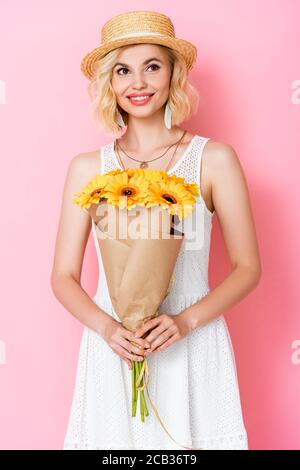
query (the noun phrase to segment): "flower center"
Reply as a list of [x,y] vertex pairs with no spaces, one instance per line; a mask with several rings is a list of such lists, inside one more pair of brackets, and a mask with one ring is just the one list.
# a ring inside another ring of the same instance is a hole
[[100,189],[98,188],[96,189],[91,192],[91,196],[94,196],[95,194],[100,196],[101,192],[101,187]]
[[172,203],[172,204],[177,202],[173,195],[167,194],[163,194],[162,197],[169,202]]
[[122,189],[121,194],[124,196],[131,196],[135,194],[136,194],[136,192],[134,188],[130,187],[126,187]]

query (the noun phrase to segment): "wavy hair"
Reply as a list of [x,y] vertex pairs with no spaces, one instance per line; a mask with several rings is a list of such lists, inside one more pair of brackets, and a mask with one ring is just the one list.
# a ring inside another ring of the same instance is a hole
[[[121,51],[131,46],[126,45],[113,50],[108,53],[102,58],[95,62],[93,76],[91,81],[88,86],[88,91],[91,101],[91,109],[93,118],[97,123],[99,122],[108,133],[114,134],[119,132],[120,128],[117,122],[117,113],[120,112],[126,125],[128,121],[128,113],[119,106],[111,82],[112,74],[112,70],[119,57]],[[168,56],[171,68],[171,76],[168,103],[171,109],[172,125],[178,125],[189,118],[197,112],[199,101],[199,94],[197,89],[188,81],[188,72],[185,60],[179,52],[166,46],[158,46],[165,48]]]

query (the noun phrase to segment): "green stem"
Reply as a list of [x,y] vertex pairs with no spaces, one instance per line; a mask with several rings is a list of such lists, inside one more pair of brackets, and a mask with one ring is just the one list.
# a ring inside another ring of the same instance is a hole
[[134,417],[136,416],[137,400],[136,377],[137,379],[137,365],[136,361],[133,361],[132,368],[132,416]]
[[[138,400],[138,395],[140,399],[140,409],[141,421],[145,423],[145,415],[149,417],[149,412],[145,398],[144,391],[145,390],[139,391],[137,390],[136,385],[137,378],[139,377],[143,365],[143,361],[139,362],[140,361],[133,361],[132,372],[132,416],[135,417],[136,415],[137,404]],[[141,387],[144,383],[144,379],[143,377],[141,384],[140,382]]]
[[132,417],[134,417],[134,387],[135,371],[133,365],[132,367],[131,375],[132,377]]
[[[140,413],[141,419],[144,423],[144,417],[143,404],[141,396],[142,396],[142,392],[140,390],[138,393],[139,397],[140,409]],[[136,362],[137,366],[137,379],[140,374],[141,370],[141,362],[138,361]],[[143,384],[141,383],[138,385],[140,386]]]
[[[141,390],[141,401],[143,409],[143,416],[149,416],[149,412],[147,406],[144,393],[144,389],[142,392]],[[145,378],[143,376],[143,380],[142,384],[143,386],[145,382]],[[142,362],[141,367],[142,368],[144,362]]]

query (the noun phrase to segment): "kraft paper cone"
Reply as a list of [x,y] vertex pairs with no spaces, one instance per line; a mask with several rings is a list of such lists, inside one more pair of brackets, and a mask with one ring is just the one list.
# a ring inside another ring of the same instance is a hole
[[[183,239],[184,233],[174,233],[171,224],[172,218],[166,209],[161,206],[154,206],[148,209],[142,206],[138,206],[138,215],[135,210],[120,209],[116,206],[108,205],[105,201],[98,204],[93,204],[88,210],[95,224],[95,229],[100,250],[109,292],[113,306],[124,327],[134,332],[150,319],[158,316],[158,308],[166,296]],[[137,398],[139,393],[141,417],[142,423],[149,414],[144,395],[144,388],[147,392],[149,401],[160,424],[164,430],[175,443],[187,449],[194,450],[203,450],[179,444],[171,435],[161,419],[148,391],[148,379],[149,375],[147,358],[141,363],[133,361],[132,374],[132,417],[136,416]],[[135,225],[139,227],[139,231],[131,230]],[[105,217],[105,210],[109,217]]]
[[159,206],[148,208],[142,206],[129,210],[103,203],[91,205],[89,212],[94,222],[110,297],[114,308],[124,327],[131,331],[135,331],[146,322],[158,314],[158,309],[167,293],[183,238],[183,234],[172,234],[171,217],[166,208]]

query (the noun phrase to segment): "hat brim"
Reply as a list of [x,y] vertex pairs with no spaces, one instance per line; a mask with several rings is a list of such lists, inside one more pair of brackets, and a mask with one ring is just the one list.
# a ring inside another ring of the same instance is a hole
[[191,70],[197,58],[197,48],[191,43],[183,39],[177,38],[142,36],[138,38],[134,37],[112,41],[108,44],[101,45],[85,55],[81,63],[81,70],[86,77],[91,80],[93,76],[93,67],[94,63],[102,58],[106,54],[112,50],[125,45],[142,44],[146,43],[162,45],[170,47],[176,50],[184,56],[188,70]]

